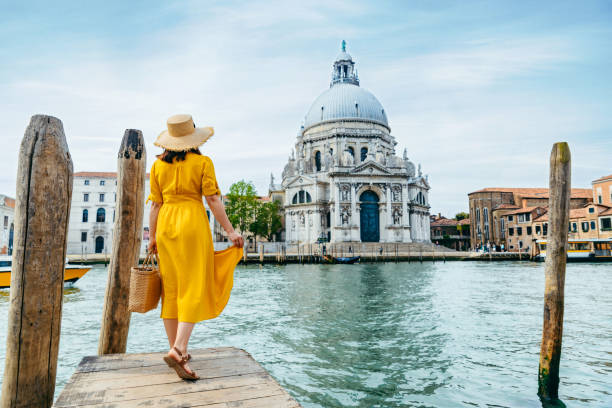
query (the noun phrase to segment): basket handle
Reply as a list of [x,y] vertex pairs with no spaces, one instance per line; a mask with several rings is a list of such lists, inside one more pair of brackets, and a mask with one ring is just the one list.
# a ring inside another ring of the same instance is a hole
[[159,261],[158,254],[148,251],[143,261],[142,267],[144,268],[148,266],[152,267],[157,266],[158,269],[159,267]]

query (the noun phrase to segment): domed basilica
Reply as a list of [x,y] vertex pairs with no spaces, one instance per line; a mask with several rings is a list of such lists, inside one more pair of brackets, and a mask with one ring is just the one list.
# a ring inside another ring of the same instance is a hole
[[359,86],[359,80],[353,59],[346,51],[346,44],[343,40],[342,50],[334,62],[330,87],[315,100],[307,113],[292,152],[282,174],[282,184],[276,185],[272,176],[270,192],[282,196],[285,221],[285,240],[289,243],[305,243],[325,239],[330,242],[430,242],[428,187],[427,177],[408,158],[406,148],[400,158],[395,153],[396,141],[392,135],[385,110],[373,94]]

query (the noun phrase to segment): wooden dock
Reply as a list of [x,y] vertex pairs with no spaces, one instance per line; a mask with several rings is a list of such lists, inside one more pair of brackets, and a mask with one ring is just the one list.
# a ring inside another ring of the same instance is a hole
[[300,406],[267,372],[264,368],[253,359],[246,351],[231,347],[188,350],[193,355],[189,366],[196,371],[201,378],[196,381],[185,381],[178,378],[174,370],[170,369],[162,359],[165,353],[129,354],[112,354],[101,356],[84,357],[77,369],[68,382],[53,407],[196,407],[219,408],[239,407],[248,408],[291,408]]

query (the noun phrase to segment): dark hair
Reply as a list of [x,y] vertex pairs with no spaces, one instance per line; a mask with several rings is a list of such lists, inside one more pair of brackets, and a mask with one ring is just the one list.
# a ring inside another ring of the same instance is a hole
[[165,149],[163,153],[156,155],[157,158],[171,164],[175,161],[173,160],[181,161],[185,160],[186,154],[190,152],[196,154],[201,155],[200,149],[196,147],[185,151],[173,151]]

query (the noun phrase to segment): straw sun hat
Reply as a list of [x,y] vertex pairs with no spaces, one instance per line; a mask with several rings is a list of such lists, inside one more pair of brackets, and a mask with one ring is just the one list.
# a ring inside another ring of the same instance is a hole
[[155,140],[154,145],[161,147],[167,150],[176,151],[185,151],[199,146],[206,142],[214,133],[213,127],[196,128],[191,115],[185,114],[178,114],[170,117],[167,121],[167,130],[164,130]]

